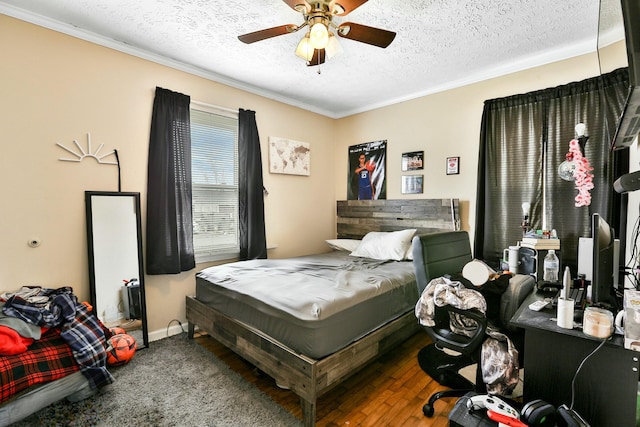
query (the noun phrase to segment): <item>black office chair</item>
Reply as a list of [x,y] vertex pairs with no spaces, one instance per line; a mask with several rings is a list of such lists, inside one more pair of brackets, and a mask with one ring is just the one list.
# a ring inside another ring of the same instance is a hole
[[[471,391],[482,394],[486,393],[486,387],[483,381],[479,362],[482,344],[486,338],[485,332],[488,324],[488,318],[477,310],[461,310],[450,306],[436,307],[433,327],[424,327],[434,342],[421,350],[418,357],[421,368],[440,384],[452,389],[434,393],[423,407],[423,411],[426,416],[434,416],[434,402],[443,397],[460,397]],[[461,272],[464,266],[473,259],[467,231],[446,232],[415,236],[412,243],[413,259],[419,293],[421,294],[432,279]],[[496,309],[498,313],[497,326],[511,338],[516,348],[523,349],[523,332],[509,325],[510,319],[533,288],[534,280],[531,276],[517,275],[510,279],[508,287],[498,300]],[[469,337],[454,333],[450,328],[449,312],[456,312],[475,320],[478,325],[473,336]],[[463,377],[458,370],[477,362],[475,384]],[[441,348],[448,348],[461,354],[451,355],[443,352]]]

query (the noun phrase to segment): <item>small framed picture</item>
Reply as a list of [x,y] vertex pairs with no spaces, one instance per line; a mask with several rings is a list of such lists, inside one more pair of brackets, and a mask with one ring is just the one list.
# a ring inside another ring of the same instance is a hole
[[446,174],[448,175],[452,175],[459,174],[460,157],[447,157],[446,162]]
[[415,170],[423,170],[423,161],[424,151],[416,151],[412,152],[402,153],[402,170],[403,172]]
[[402,194],[416,194],[423,193],[423,175],[403,175],[402,178]]

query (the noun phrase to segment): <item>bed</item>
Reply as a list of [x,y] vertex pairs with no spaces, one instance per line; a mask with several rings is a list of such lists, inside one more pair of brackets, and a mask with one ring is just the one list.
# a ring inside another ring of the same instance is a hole
[[[29,345],[26,351],[12,352],[0,357],[0,426],[8,426],[55,402],[65,398],[70,401],[78,401],[93,395],[98,388],[111,382],[112,378],[103,364],[106,357],[103,326],[87,307],[77,303],[70,288],[59,288],[50,295],[68,295],[69,299],[63,300],[64,296],[55,301],[66,301],[71,312],[60,310],[69,314],[71,321],[64,326],[49,329]],[[72,345],[68,341],[72,335],[76,339]],[[3,349],[7,350],[8,346],[4,344]]]
[[459,229],[459,205],[457,199],[420,199],[409,200],[339,201],[337,207],[337,241],[347,247],[326,253],[283,260],[256,260],[227,264],[203,270],[196,275],[196,295],[186,297],[186,315],[189,322],[189,336],[193,337],[196,326],[274,378],[277,384],[289,388],[300,397],[305,427],[316,425],[316,399],[377,357],[404,341],[419,329],[413,310],[418,297],[413,265],[395,244],[375,247],[374,251],[395,250],[389,259],[366,251],[358,257],[350,256],[353,242],[372,232],[364,241],[370,242],[371,238],[408,240],[409,244],[414,233],[421,234]]

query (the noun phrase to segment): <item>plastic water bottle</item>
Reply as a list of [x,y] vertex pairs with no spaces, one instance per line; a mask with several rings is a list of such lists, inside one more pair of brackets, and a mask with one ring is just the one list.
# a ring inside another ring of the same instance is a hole
[[555,250],[550,249],[544,259],[544,269],[543,280],[549,282],[557,282],[559,279],[559,259],[555,254]]

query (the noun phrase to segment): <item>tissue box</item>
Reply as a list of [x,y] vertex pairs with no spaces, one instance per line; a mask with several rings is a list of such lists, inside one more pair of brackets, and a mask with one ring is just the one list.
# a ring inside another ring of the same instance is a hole
[[624,315],[624,326],[625,348],[637,351],[640,351],[640,291],[632,290],[624,290],[624,300],[623,305],[625,314]]

